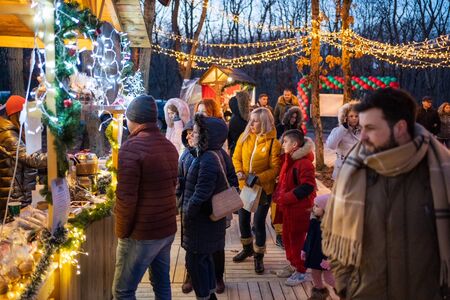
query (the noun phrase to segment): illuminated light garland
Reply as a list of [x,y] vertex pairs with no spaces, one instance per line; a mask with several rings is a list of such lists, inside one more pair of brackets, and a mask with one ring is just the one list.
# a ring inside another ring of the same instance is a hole
[[290,43],[296,43],[298,38],[292,38],[280,39],[272,41],[267,41],[248,43],[210,43],[199,41],[174,34],[175,33],[166,32],[157,28],[153,31],[162,35],[167,38],[172,40],[176,40],[188,44],[197,44],[201,46],[215,48],[261,48],[266,47],[277,46]]
[[[359,53],[371,56],[394,65],[409,68],[450,67],[450,41],[448,36],[441,36],[434,39],[421,42],[415,42],[397,45],[392,45],[366,39],[358,35],[349,29],[344,33],[344,38],[347,42],[345,46],[352,53]],[[341,49],[344,47],[340,41],[342,38],[342,33],[321,31],[320,36],[323,41],[337,48]]]
[[[48,111],[45,101],[46,93],[37,98],[37,102],[43,113],[43,120],[55,136],[55,144],[58,160],[58,176],[63,177],[68,167],[66,157],[67,149],[72,143],[79,127],[79,118],[81,110],[81,106],[76,94],[68,89],[67,84],[68,77],[77,73],[77,67],[80,63],[79,55],[83,50],[77,50],[77,39],[80,34],[89,39],[95,47],[91,56],[93,60],[93,65],[89,66],[91,76],[95,79],[97,86],[95,90],[97,102],[92,104],[107,105],[106,96],[108,90],[113,89],[115,83],[121,84],[132,70],[130,43],[125,34],[113,29],[108,36],[100,36],[102,23],[87,9],[81,9],[77,3],[67,3],[55,1],[56,10],[52,11],[56,14],[55,23],[55,41],[56,49],[55,86],[51,86],[46,80],[44,68],[50,61],[44,63],[39,50],[38,54],[40,73],[47,91],[52,91],[56,94],[55,99],[57,110],[56,114]],[[36,36],[43,35],[39,23],[43,21],[45,14],[40,3],[31,4],[37,8],[36,17]],[[121,48],[119,57],[114,48],[113,35],[118,34]],[[103,47],[97,47],[97,38],[102,39]],[[108,75],[110,69],[116,72]]]
[[271,25],[270,26],[265,24],[251,21],[242,21],[239,15],[233,14],[234,13],[229,13],[222,9],[217,9],[209,14],[219,14],[223,17],[235,23],[243,25],[248,27],[254,29],[271,32],[276,31],[280,32],[293,33],[304,33],[308,30],[308,26],[304,25],[299,28],[291,26],[287,27],[283,25],[279,25],[275,26]]
[[[198,63],[211,64],[217,64],[222,66],[236,68],[248,65],[257,64],[270,61],[275,61],[299,54],[303,51],[297,49],[300,47],[296,44],[295,45],[282,47],[250,55],[247,55],[235,58],[224,58],[212,56],[199,56],[195,55],[191,56],[191,60]],[[171,49],[161,47],[161,46],[153,44],[152,49],[157,53],[164,54],[177,59],[177,61],[186,61],[190,56],[189,54]]]
[[[340,40],[344,38],[346,42],[346,48],[355,55],[359,53],[372,56],[379,60],[403,67],[412,68],[450,67],[450,42],[448,36],[441,36],[431,40],[394,45],[369,40],[361,37],[349,29],[344,34],[341,32],[330,32],[322,30],[319,33],[319,37],[323,42],[340,49],[344,48]],[[298,38],[289,39],[290,42],[276,48],[260,53],[234,58],[226,58],[211,56],[200,56],[194,55],[190,60],[208,65],[215,64],[235,68],[271,61],[281,60],[294,55],[298,55],[303,51],[294,51],[294,49],[301,47],[307,47],[313,34],[309,33],[309,35]],[[188,60],[190,54],[162,47],[158,45],[152,45],[154,52],[176,58],[179,62]],[[225,48],[230,47],[246,48],[251,44],[210,44],[204,43],[204,45],[212,45]],[[187,42],[196,42],[173,34],[173,38],[183,39]],[[195,66],[192,68],[201,69],[207,69],[207,67]]]

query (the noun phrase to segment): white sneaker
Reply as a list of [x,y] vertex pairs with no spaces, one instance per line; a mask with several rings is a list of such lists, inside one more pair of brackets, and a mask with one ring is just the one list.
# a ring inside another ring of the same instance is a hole
[[308,276],[304,273],[301,273],[296,271],[286,280],[285,285],[290,286],[296,286],[300,284],[309,280]]

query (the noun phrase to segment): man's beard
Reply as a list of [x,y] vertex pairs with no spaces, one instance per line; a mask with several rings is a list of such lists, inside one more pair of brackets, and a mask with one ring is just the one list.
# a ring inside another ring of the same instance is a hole
[[[384,144],[376,147],[371,143],[368,141],[363,141],[363,150],[366,155],[374,154],[377,153],[385,151],[396,147],[399,145],[396,141],[392,131],[391,129],[389,140]],[[372,148],[370,150],[366,147],[369,146]]]

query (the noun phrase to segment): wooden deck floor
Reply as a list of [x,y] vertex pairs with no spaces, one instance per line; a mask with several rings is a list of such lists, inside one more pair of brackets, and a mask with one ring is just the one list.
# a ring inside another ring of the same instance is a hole
[[[266,223],[266,228],[268,233],[267,240],[267,252],[264,258],[266,272],[262,275],[258,275],[254,272],[253,259],[250,258],[243,262],[238,264],[232,262],[232,258],[241,248],[239,236],[238,219],[237,215],[233,215],[231,227],[227,229],[225,254],[226,258],[225,267],[225,279],[226,288],[225,293],[216,296],[220,299],[241,300],[268,300],[272,299],[279,300],[305,300],[309,297],[312,286],[312,282],[307,282],[295,287],[289,287],[284,284],[286,279],[277,278],[271,271],[275,271],[280,269],[286,265],[285,252],[280,248],[275,246],[275,233],[271,227],[268,219]],[[171,254],[171,267],[170,274],[172,282],[172,293],[173,299],[195,299],[194,291],[186,295],[181,292],[181,287],[185,273],[185,251],[180,245],[179,230],[172,247]],[[152,288],[146,275],[138,288],[137,295],[137,299],[142,300],[154,299]],[[332,299],[339,299],[333,293]]]

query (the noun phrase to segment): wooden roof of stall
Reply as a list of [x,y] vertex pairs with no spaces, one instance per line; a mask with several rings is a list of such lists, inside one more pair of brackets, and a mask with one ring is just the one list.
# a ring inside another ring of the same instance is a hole
[[[75,0],[83,6],[88,8],[101,20],[111,23],[115,29],[127,33],[132,47],[141,47],[146,48],[150,46],[139,0]],[[34,48],[34,10],[31,6],[31,0],[0,0],[0,47],[25,48]],[[84,40],[80,40],[79,45],[87,46],[91,41]],[[43,47],[43,43],[38,41],[39,47]]]
[[214,65],[207,70],[199,80],[200,84],[204,85],[215,84],[227,84],[230,77],[233,82],[246,83],[255,86],[256,84],[255,80],[251,78],[251,77],[241,70],[225,67]]

